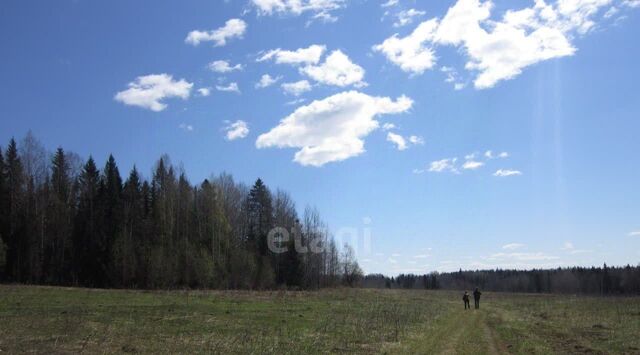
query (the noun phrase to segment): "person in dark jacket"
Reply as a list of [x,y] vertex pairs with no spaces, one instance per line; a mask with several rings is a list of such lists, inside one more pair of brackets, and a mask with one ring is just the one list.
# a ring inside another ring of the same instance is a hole
[[464,303],[465,310],[467,309],[471,309],[470,304],[470,297],[468,292],[466,291],[465,291],[462,298]]
[[481,293],[477,287],[476,287],[473,293],[475,304],[475,308],[478,309],[479,309],[480,299],[482,293]]

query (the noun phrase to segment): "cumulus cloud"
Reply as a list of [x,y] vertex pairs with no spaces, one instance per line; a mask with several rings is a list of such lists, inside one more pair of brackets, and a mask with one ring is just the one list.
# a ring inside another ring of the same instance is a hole
[[505,169],[498,169],[493,175],[497,177],[502,177],[515,176],[522,175],[522,172],[517,170]]
[[387,137],[387,141],[394,143],[396,145],[397,149],[401,151],[407,149],[407,143],[405,139],[401,135],[390,132],[388,132]]
[[274,59],[277,64],[289,64],[293,65],[310,64],[316,64],[319,62],[322,55],[326,49],[326,46],[314,44],[306,48],[300,48],[293,51],[287,50],[283,50],[279,48],[268,51],[259,57],[256,61],[260,62]]
[[236,82],[232,82],[225,86],[221,85],[217,85],[216,88],[218,91],[229,92],[240,93],[240,90],[238,85]]
[[114,99],[125,104],[145,108],[157,112],[164,110],[167,106],[163,101],[164,99],[176,97],[183,99],[189,98],[193,83],[190,83],[183,79],[178,80],[174,80],[170,74],[154,74],[137,77],[135,81],[129,83],[127,89],[116,94]]
[[228,61],[224,60],[217,60],[212,62],[208,64],[208,66],[211,71],[219,73],[226,73],[238,70],[242,70],[243,66],[241,64],[231,65]]
[[397,65],[404,71],[416,74],[420,74],[434,66],[436,59],[432,46],[426,42],[433,40],[438,26],[438,21],[433,19],[419,24],[415,30],[408,36],[401,39],[397,33],[385,40],[380,44],[373,46],[373,50],[384,54],[388,60]]
[[300,81],[287,83],[283,83],[281,86],[285,93],[290,94],[296,96],[298,96],[306,92],[311,90],[312,88],[310,84],[307,80],[302,80]]
[[403,10],[396,14],[396,22],[392,25],[395,27],[401,27],[413,23],[414,18],[423,16],[427,13],[425,11],[421,11],[412,8],[408,10]]
[[396,128],[395,124],[391,123],[384,123],[382,127],[382,129],[386,131]]
[[279,124],[268,132],[260,135],[255,143],[258,148],[278,147],[283,148],[299,148],[294,157],[294,161],[305,166],[321,166],[327,163],[341,161],[364,153],[364,138],[380,126],[375,117],[385,114],[396,114],[408,111],[412,107],[413,101],[405,96],[401,96],[394,101],[388,97],[379,97],[371,96],[355,91],[348,91],[333,95],[321,100],[316,100],[305,106],[300,107],[288,116],[281,120]]
[[224,26],[212,31],[206,31],[194,30],[189,33],[185,40],[186,43],[196,46],[203,42],[209,41],[214,43],[214,46],[223,46],[227,44],[227,40],[234,38],[242,38],[248,25],[241,19],[231,19],[226,22]]
[[640,230],[638,231],[633,231],[628,234],[628,236],[632,237],[639,236],[640,236]]
[[339,50],[336,50],[326,57],[324,62],[320,65],[309,65],[299,69],[301,73],[322,84],[333,85],[341,87],[352,85],[360,87],[365,85],[363,81],[365,70],[361,67],[350,60],[349,57]]
[[276,77],[272,77],[268,74],[263,74],[259,82],[254,86],[257,88],[265,88],[270,86],[278,82],[282,77],[280,76]]
[[604,6],[608,5],[612,0],[558,0],[554,5],[549,5],[543,0],[536,0],[533,6],[517,10],[507,10],[499,21],[491,18],[492,2],[477,0],[458,0],[447,12],[442,19],[435,18],[422,22],[409,36],[402,38],[395,34],[373,49],[384,53],[391,62],[401,67],[402,70],[416,74],[420,74],[433,67],[435,60],[433,49],[436,45],[445,46],[452,46],[462,49],[468,58],[465,69],[478,73],[473,84],[478,89],[490,88],[500,81],[515,78],[526,67],[545,60],[573,55],[576,50],[571,41],[575,34],[585,34],[596,26],[592,18]]
[[[396,133],[388,132],[387,137],[387,141],[394,143],[396,145],[397,149],[401,151],[409,148],[409,145],[420,145],[424,144],[424,140],[421,136],[412,135],[406,138]],[[384,123],[383,130],[388,130],[384,127],[390,125],[396,127],[391,124]]]
[[232,141],[238,139],[244,138],[248,135],[249,131],[248,124],[242,120],[238,120],[232,123],[231,123],[225,127],[226,135],[226,140]]
[[212,90],[208,87],[204,87],[202,88],[198,88],[197,90],[200,95],[201,96],[205,97],[210,95],[211,91]]

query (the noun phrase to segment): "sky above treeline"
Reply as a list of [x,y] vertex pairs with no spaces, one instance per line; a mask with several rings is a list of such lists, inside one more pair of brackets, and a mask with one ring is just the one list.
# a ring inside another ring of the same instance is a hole
[[336,238],[354,245],[364,272],[391,274],[501,267],[506,268],[639,264],[640,256],[640,111],[639,68],[640,0],[479,1],[341,0],[91,1],[84,0],[52,1],[8,0],[0,4],[0,144],[4,148],[11,137],[21,138],[30,129],[51,151],[59,146],[102,162],[112,152],[124,175],[135,163],[148,179],[154,162],[164,153],[184,168],[193,183],[224,171],[249,184],[260,176],[271,188],[289,190],[301,211],[307,205],[316,206]]

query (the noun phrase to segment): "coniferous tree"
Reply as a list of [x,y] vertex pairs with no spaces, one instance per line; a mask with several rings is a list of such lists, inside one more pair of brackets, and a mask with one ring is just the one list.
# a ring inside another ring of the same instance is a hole
[[113,251],[113,247],[122,229],[122,181],[114,156],[110,154],[105,166],[100,187],[100,199],[102,203],[102,237],[101,235],[103,249],[98,257],[99,262],[106,272],[107,279],[103,282],[108,283],[113,283],[117,273],[113,268],[112,262]]
[[249,193],[247,200],[248,232],[248,246],[256,255],[257,268],[255,276],[254,287],[269,287],[274,281],[272,259],[268,253],[268,243],[267,239],[269,231],[273,228],[273,211],[271,195],[268,189],[261,179],[257,179]]
[[49,207],[48,208],[49,215],[48,217],[50,237],[44,251],[44,268],[47,274],[47,281],[52,283],[63,284],[70,281],[72,252],[72,244],[70,238],[72,230],[72,220],[74,213],[73,209],[75,200],[73,194],[74,190],[72,185],[73,183],[70,173],[70,166],[63,148],[58,148],[52,160],[51,171]]
[[92,157],[89,157],[79,177],[79,189],[78,208],[75,220],[74,237],[74,259],[75,273],[78,281],[83,285],[98,286],[104,285],[105,278],[104,275],[105,271],[100,264],[100,255],[104,249],[100,236],[101,217],[100,198],[99,192],[100,186],[100,173]]
[[5,228],[8,208],[7,209],[6,202],[7,200],[5,192],[5,166],[3,153],[0,147],[0,281],[4,280],[6,276],[5,275],[6,258],[8,237],[5,233],[6,232]]
[[6,213],[4,230],[0,233],[7,236],[6,239],[7,250],[6,254],[6,269],[9,279],[16,281],[22,281],[23,259],[25,246],[24,233],[24,224],[25,222],[23,213],[24,189],[25,184],[23,166],[19,156],[16,141],[12,138],[7,148],[5,162],[5,167],[4,172],[6,183],[5,203]]

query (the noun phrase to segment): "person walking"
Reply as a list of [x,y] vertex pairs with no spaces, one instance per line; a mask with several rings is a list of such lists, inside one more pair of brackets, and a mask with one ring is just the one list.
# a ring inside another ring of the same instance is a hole
[[475,309],[479,309],[480,305],[480,298],[482,293],[481,293],[477,287],[476,287],[473,293],[475,304]]
[[465,310],[467,309],[471,309],[470,304],[470,297],[468,291],[465,291],[462,298],[464,303]]

